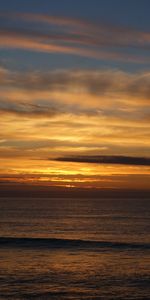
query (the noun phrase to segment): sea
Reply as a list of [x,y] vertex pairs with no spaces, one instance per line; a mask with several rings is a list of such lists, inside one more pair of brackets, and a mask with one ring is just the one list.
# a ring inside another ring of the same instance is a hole
[[150,199],[100,199],[30,198],[1,198],[0,199],[0,300],[6,299],[17,300],[23,299],[78,300],[82,299],[87,300],[145,299],[146,300],[150,299]]

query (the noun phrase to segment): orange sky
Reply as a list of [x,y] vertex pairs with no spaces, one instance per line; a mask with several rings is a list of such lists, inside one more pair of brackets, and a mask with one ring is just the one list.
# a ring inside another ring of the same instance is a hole
[[[150,109],[149,105],[150,93],[150,73],[144,68],[134,72],[121,70],[121,63],[119,68],[106,67],[88,68],[75,67],[63,69],[57,67],[53,69],[19,69],[17,64],[13,69],[7,62],[7,66],[1,65],[0,70],[1,99],[0,104],[0,171],[1,183],[26,183],[52,186],[109,188],[118,188],[149,189],[150,175],[150,161],[149,157],[150,143]],[[66,18],[49,18],[48,22],[45,15],[35,15],[33,21],[48,23],[48,26],[64,26],[67,33],[63,33],[63,39],[69,43],[78,43],[91,31],[84,44],[84,48],[71,45],[60,45],[47,43],[45,34],[38,38],[33,31],[19,31],[12,33],[7,29],[1,31],[2,37],[2,51],[25,51],[52,52],[63,52],[68,55],[77,55],[99,60],[123,60],[133,63],[139,59],[137,55],[120,54],[104,51],[98,46],[103,42],[98,39],[99,34],[94,35],[95,41],[91,40],[93,30],[103,31],[105,38],[105,43],[112,42],[106,38],[109,26],[102,26]],[[124,28],[126,36],[126,46],[136,42],[139,48],[143,42],[146,46],[150,39],[150,34]],[[13,18],[24,19],[28,23],[33,15],[15,15],[7,14],[2,16],[13,21]],[[116,45],[125,46],[117,28],[113,27],[113,32]],[[77,38],[72,31],[68,34],[69,26],[79,27],[83,34]],[[92,42],[97,43],[96,48],[85,48],[87,42],[89,47],[93,46]],[[103,161],[103,158],[113,160],[115,156],[118,162],[108,161]],[[78,157],[85,157],[83,162],[78,161]],[[96,156],[97,162],[88,162]],[[128,159],[131,163],[124,163],[124,157]],[[141,159],[147,158],[147,162],[141,163]],[[146,58],[141,56],[140,63]],[[30,32],[35,36],[31,40]],[[136,158],[136,163],[132,163],[132,159]],[[30,63],[26,57],[27,64]],[[69,158],[69,161],[64,161]]]

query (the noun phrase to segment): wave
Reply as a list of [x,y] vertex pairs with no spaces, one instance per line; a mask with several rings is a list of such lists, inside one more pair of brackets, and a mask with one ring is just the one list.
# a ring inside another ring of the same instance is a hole
[[68,248],[75,249],[103,249],[108,248],[122,250],[139,250],[150,250],[150,244],[148,243],[130,243],[122,242],[104,241],[84,240],[70,239],[48,238],[43,238],[21,237],[0,237],[0,245],[1,247],[26,248],[34,248],[39,249],[37,248],[56,249],[70,249]]

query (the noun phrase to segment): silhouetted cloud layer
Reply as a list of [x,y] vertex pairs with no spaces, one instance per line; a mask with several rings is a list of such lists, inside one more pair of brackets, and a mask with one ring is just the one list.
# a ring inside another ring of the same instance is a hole
[[58,161],[67,162],[88,163],[105,164],[114,164],[131,165],[150,166],[150,158],[143,157],[139,157],[121,156],[108,156],[100,155],[98,156],[73,156],[59,157],[54,160]]

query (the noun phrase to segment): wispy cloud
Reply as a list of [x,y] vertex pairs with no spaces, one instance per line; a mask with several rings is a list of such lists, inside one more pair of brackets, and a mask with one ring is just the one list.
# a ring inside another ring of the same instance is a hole
[[39,117],[41,116],[42,117],[46,116],[50,118],[51,117],[53,117],[59,114],[59,115],[65,112],[59,108],[58,105],[54,105],[50,103],[48,105],[32,103],[19,102],[17,102],[10,101],[6,99],[4,100],[0,100],[0,113],[8,113],[25,116],[32,117],[32,116]]
[[[12,21],[12,25],[10,29],[5,25],[3,25],[0,31],[1,39],[1,47],[13,48],[17,48],[35,51],[46,52],[52,53],[53,52],[64,53],[92,57],[98,59],[121,60],[139,63],[146,62],[150,62],[149,55],[142,52],[146,49],[149,49],[150,45],[150,33],[134,29],[122,27],[118,27],[111,24],[95,24],[84,20],[74,19],[63,17],[45,15],[35,14],[21,14],[1,13],[2,19]],[[138,53],[133,55],[131,50],[136,47]],[[42,30],[40,24],[43,23]],[[125,52],[128,47],[128,53]],[[15,25],[13,25],[13,21],[15,21]],[[17,23],[19,20],[19,26]]]
[[[36,33],[35,35],[31,37],[31,33],[29,33],[29,37],[26,32],[19,33],[11,29],[10,30],[4,31],[4,30],[0,32],[1,40],[0,48],[4,48],[19,49],[23,49],[35,52],[52,53],[60,53],[77,55],[85,57],[89,57],[102,60],[110,60],[123,61],[137,63],[149,63],[150,61],[149,57],[144,56],[140,55],[135,55],[123,53],[116,51],[112,51],[105,49],[106,50],[94,48],[81,47],[78,45],[74,46],[74,42],[72,45],[70,40],[67,41],[71,43],[69,44],[65,44],[67,38],[60,38],[56,37],[51,39],[49,35],[49,42],[48,40],[48,36],[43,35],[42,37]],[[63,44],[59,44],[57,40],[63,41]],[[83,40],[81,40],[80,44],[83,44]],[[88,45],[91,46],[93,45]]]
[[[14,20],[19,19],[23,21],[34,23],[34,22],[38,24],[41,23],[45,23],[53,25],[60,26],[61,30],[66,29],[64,30],[72,33],[72,38],[79,35],[83,40],[84,42],[84,37],[89,38],[89,43],[91,43],[103,46],[109,45],[115,45],[113,46],[120,45],[128,45],[130,44],[134,46],[147,44],[149,47],[150,39],[150,32],[146,31],[138,30],[134,28],[119,26],[114,25],[109,23],[94,23],[84,19],[78,19],[66,17],[37,14],[29,13],[1,13],[2,17]],[[96,37],[98,39],[93,39]]]

